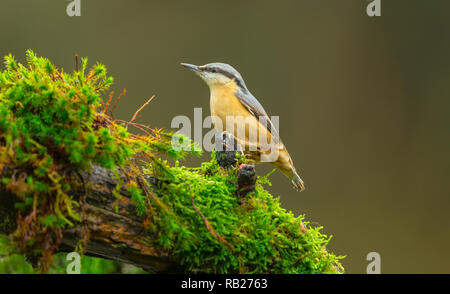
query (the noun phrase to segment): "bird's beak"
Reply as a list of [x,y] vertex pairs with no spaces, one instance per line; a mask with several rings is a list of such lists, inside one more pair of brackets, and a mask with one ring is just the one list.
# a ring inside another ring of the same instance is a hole
[[202,72],[202,71],[201,68],[200,70],[198,66],[186,63],[181,63],[181,65],[195,72]]

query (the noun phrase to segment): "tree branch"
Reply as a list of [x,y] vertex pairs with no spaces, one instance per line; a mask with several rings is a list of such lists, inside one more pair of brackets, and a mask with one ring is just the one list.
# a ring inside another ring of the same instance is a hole
[[[121,198],[117,199],[112,192],[117,184],[112,172],[98,166],[93,166],[90,174],[86,172],[81,175],[85,183],[90,183],[86,188],[86,196],[83,191],[77,191],[75,197],[86,197],[84,206],[84,224],[77,224],[72,228],[64,231],[60,251],[72,252],[81,238],[86,225],[89,230],[89,238],[85,251],[86,255],[99,257],[133,264],[153,273],[170,272],[177,272],[181,270],[171,259],[168,253],[161,250],[152,245],[151,237],[144,227],[145,218],[135,215],[136,207],[125,188],[120,189]],[[0,232],[8,234],[14,231],[16,226],[17,212],[14,206],[16,196],[5,189],[4,185],[0,185]]]

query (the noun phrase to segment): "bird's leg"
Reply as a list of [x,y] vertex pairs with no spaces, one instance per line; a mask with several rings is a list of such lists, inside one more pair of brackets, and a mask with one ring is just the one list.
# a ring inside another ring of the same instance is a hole
[[[239,152],[240,154],[244,154],[244,150],[241,145],[235,137],[231,134],[227,132],[216,133],[215,139],[216,153],[216,158],[217,162],[221,167],[225,168],[229,168],[234,166],[237,162],[236,156],[236,152]],[[239,167],[239,171],[236,185],[237,185],[236,193],[239,198],[242,198],[249,193],[255,190],[256,178],[256,173],[255,166],[251,164],[241,164]]]
[[[216,153],[216,159],[219,165],[224,168],[229,168],[234,166],[237,162],[236,155],[236,151],[243,155],[243,149],[241,145],[235,137],[231,134],[227,132],[216,133],[215,139]],[[254,191],[256,182],[256,175],[255,166],[251,164],[240,164],[237,181],[237,189],[236,193],[239,198],[242,198],[250,192]]]
[[216,159],[219,165],[225,168],[229,168],[233,166],[237,163],[236,152],[244,153],[242,148],[234,136],[227,132],[222,132],[220,133],[216,133],[215,137]]

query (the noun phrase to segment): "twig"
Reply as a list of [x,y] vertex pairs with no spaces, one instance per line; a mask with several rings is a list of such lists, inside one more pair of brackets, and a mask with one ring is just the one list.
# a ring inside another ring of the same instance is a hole
[[113,90],[110,94],[109,98],[106,104],[104,106],[103,104],[102,112],[106,112],[113,97],[114,93],[114,92]]
[[122,96],[123,97],[125,94],[126,96],[126,88],[124,88],[122,92],[118,97],[115,102],[111,111],[110,112],[111,117],[113,117],[113,113],[118,103]]
[[78,54],[75,54],[76,68],[77,73],[79,70],[79,64],[78,66],[79,63],[79,59],[78,61],[79,57]]
[[155,96],[152,96],[147,102],[136,111],[129,123],[132,123],[136,118],[140,111],[144,108],[152,101]]

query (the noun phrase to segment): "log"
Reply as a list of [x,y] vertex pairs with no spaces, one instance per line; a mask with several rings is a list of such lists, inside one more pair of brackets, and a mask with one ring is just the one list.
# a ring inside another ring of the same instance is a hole
[[[113,179],[113,172],[98,166],[93,166],[90,173],[86,172],[81,175],[85,183],[92,183],[86,186],[86,193],[77,190],[74,196],[85,197],[84,212],[84,224],[77,224],[73,227],[64,231],[61,245],[58,251],[65,252],[71,252],[79,242],[86,224],[89,230],[89,239],[85,251],[85,255],[104,258],[136,265],[151,273],[182,272],[181,268],[173,261],[168,252],[163,251],[152,245],[151,236],[144,228],[144,217],[136,216],[136,206],[130,197],[126,189],[122,188],[120,192],[121,196],[118,201],[116,197],[112,192],[116,188],[117,181]],[[17,202],[15,195],[6,190],[4,186],[0,184],[0,219],[2,224],[0,232],[6,234],[12,233],[16,228],[17,211],[14,207],[14,203]]]

